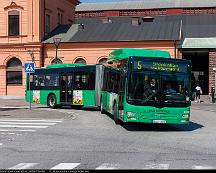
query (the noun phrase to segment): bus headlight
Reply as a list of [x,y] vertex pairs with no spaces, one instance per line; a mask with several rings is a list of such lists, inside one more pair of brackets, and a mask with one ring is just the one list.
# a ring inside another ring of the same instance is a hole
[[183,113],[182,118],[189,118],[189,114],[184,114]]
[[130,118],[135,117],[135,114],[137,113],[131,112],[127,112],[127,117]]

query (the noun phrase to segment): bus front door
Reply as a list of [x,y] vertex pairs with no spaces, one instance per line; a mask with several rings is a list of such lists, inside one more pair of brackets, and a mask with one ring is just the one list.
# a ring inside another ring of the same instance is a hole
[[72,101],[72,82],[73,76],[71,75],[67,75],[63,74],[62,76],[61,74],[61,80],[60,87],[61,85],[60,102],[63,104],[67,104],[71,105]]
[[119,91],[118,89],[119,99],[119,117],[123,122],[124,108],[124,95],[125,91],[123,90],[125,90],[124,85],[125,87],[125,78],[124,74],[121,74],[120,78]]

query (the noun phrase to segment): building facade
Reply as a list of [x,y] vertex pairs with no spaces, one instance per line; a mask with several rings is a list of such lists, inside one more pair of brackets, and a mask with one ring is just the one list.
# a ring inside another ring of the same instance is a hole
[[28,62],[34,59],[37,68],[43,66],[44,61],[42,56],[44,51],[43,45],[41,41],[46,35],[56,27],[61,24],[69,24],[73,23],[75,16],[75,8],[79,1],[75,0],[15,0],[11,1],[5,0],[1,0],[0,9],[0,82],[0,95],[13,95],[24,96],[25,88],[25,76],[23,68],[24,63]]

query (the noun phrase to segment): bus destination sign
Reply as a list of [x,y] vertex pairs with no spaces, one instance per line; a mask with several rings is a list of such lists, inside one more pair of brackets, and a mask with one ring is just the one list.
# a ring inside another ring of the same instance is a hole
[[185,64],[173,62],[168,62],[152,61],[134,61],[133,69],[136,70],[152,70],[159,71],[176,72],[187,72],[187,65]]

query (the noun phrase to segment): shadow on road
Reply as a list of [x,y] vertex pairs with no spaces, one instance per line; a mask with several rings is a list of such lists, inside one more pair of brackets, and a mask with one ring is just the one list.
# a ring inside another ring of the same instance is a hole
[[[195,122],[193,122],[191,121],[190,123],[185,125],[175,124],[162,124],[144,123],[121,123],[120,125],[124,128],[129,131],[171,131],[169,132],[176,131],[194,131],[198,129],[203,128],[204,126]],[[105,115],[112,119],[114,122],[113,115],[106,113]]]
[[176,131],[193,131],[204,127],[203,125],[195,123],[196,122],[191,122],[187,125],[182,125],[160,124],[156,124],[140,123],[129,123],[121,124],[122,127],[129,131],[165,131],[169,132]]
[[99,108],[98,107],[94,107],[80,106],[61,106],[60,110],[61,109],[67,109],[76,110],[89,111],[99,111]]

